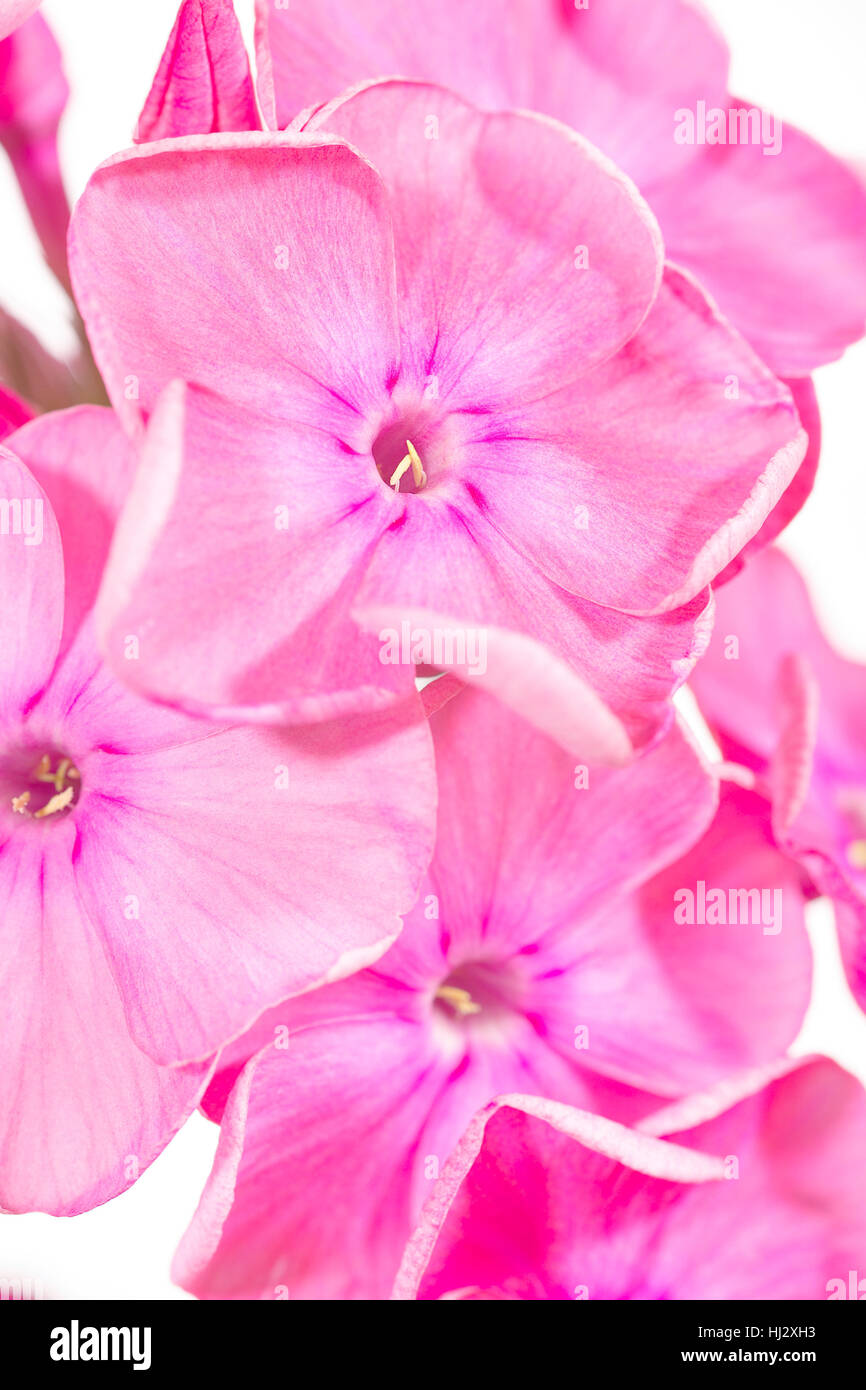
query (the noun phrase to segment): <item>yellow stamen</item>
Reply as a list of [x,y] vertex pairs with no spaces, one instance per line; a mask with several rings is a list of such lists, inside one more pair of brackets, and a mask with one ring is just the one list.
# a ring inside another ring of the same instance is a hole
[[48,801],[44,807],[34,813],[35,818],[44,818],[67,808],[72,801],[74,794],[74,787],[67,787],[64,791],[57,793]]
[[469,992],[459,987],[444,985],[438,990],[436,997],[443,999],[451,1005],[459,1015],[470,1015],[480,1013],[482,1008],[472,998]]
[[59,760],[56,772],[51,772],[51,756],[45,753],[30,776],[32,781],[50,784],[55,788],[55,793],[43,807],[33,814],[27,809],[31,800],[31,794],[28,789],[12,799],[13,812],[29,817],[44,818],[66,809],[74,799],[75,787],[66,783],[80,780],[80,773],[66,756]]
[[399,492],[401,480],[411,467],[415,487],[419,490],[426,486],[427,476],[418,453],[412,441],[406,440],[407,453],[396,468],[389,481],[390,486]]
[[847,855],[850,865],[857,870],[866,871],[866,839],[862,839],[851,842],[848,846],[847,851]]
[[71,778],[79,776],[77,770],[72,768],[70,759],[65,757],[61,759],[56,772],[52,773],[50,756],[46,754],[41,759],[32,776],[33,780],[54,785],[56,792],[61,792],[64,788],[67,775]]

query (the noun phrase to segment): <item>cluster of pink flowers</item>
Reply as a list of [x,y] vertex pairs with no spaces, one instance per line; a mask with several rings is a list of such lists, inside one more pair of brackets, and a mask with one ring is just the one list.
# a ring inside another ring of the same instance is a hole
[[[837,358],[866,329],[866,190],[852,171],[790,126],[773,143],[727,91],[727,48],[707,17],[685,0],[627,0],[257,1],[255,84],[231,0],[184,0],[130,148],[96,169],[69,220],[55,143],[67,93],[58,46],[32,0],[0,3],[0,130],[48,261],[81,316],[80,358],[58,363],[10,315],[0,312],[0,888],[4,1017],[0,1050],[0,1208],[77,1215],[129,1188],[199,1105],[221,1129],[214,1169],[175,1261],[175,1280],[204,1299],[824,1299],[866,1265],[866,1093],[832,1060],[790,1056],[811,995],[806,902],[831,897],[852,992],[866,1010],[866,671],[829,648],[791,562],[771,544],[809,497],[821,445],[812,370]],[[722,753],[710,762],[672,705],[687,680]]]

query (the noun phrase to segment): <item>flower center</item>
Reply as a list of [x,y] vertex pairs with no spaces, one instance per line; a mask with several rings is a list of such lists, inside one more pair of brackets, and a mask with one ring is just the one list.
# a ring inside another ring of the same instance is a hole
[[441,479],[451,464],[454,452],[454,442],[447,418],[424,401],[418,404],[393,402],[390,412],[382,421],[371,445],[373,461],[382,480],[393,492],[407,494],[421,493]]
[[15,818],[41,820],[60,817],[78,801],[81,785],[80,773],[68,755],[49,750],[41,754],[31,749],[22,749],[6,755],[3,760],[0,776],[4,804]]
[[461,1028],[473,1025],[473,1020],[482,1025],[499,1024],[520,1010],[520,994],[519,981],[507,962],[480,961],[467,963],[455,968],[439,986],[434,996],[434,1009],[439,1017]]
[[455,985],[443,984],[437,992],[435,998],[441,1001],[451,1009],[456,1016],[467,1016],[481,1012],[481,1005],[475,1002],[468,991]]

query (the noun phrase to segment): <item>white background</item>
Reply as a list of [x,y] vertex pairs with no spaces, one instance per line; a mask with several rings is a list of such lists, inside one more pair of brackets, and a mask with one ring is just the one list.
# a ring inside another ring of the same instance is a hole
[[[196,1114],[162,1156],[129,1192],[100,1209],[71,1220],[37,1215],[0,1217],[0,1276],[39,1280],[47,1297],[185,1298],[170,1282],[168,1265],[210,1168],[217,1130]],[[866,167],[866,3],[862,0],[712,0],[709,4],[733,49],[732,90],[809,131],[836,152]],[[866,519],[866,344],[816,376],[824,423],[824,448],[815,493],[785,537],[785,544],[806,572],[825,628],[848,655],[866,660],[866,553],[863,530]],[[127,144],[172,24],[179,0],[45,0],[43,11],[61,42],[73,96],[62,127],[62,155],[69,193],[76,197],[96,163]],[[74,344],[62,297],[43,265],[12,176],[0,167],[0,205],[3,209],[0,300],[60,353]],[[826,1051],[866,1080],[866,1022],[843,985],[828,907],[816,903],[811,924],[817,954],[815,999],[797,1049]],[[251,39],[252,0],[235,0],[246,36]],[[642,0],[633,0],[636,26],[641,22]]]

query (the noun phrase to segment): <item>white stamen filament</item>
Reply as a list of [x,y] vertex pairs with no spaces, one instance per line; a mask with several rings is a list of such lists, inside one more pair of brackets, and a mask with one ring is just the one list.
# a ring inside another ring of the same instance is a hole
[[407,453],[398,465],[388,483],[394,490],[399,492],[401,480],[411,467],[414,482],[417,490],[423,489],[427,481],[427,476],[418,453],[412,442],[407,439],[406,443]]
[[74,788],[70,786],[63,791],[55,794],[44,807],[34,813],[34,818],[44,818],[65,809],[72,801],[74,794]]

